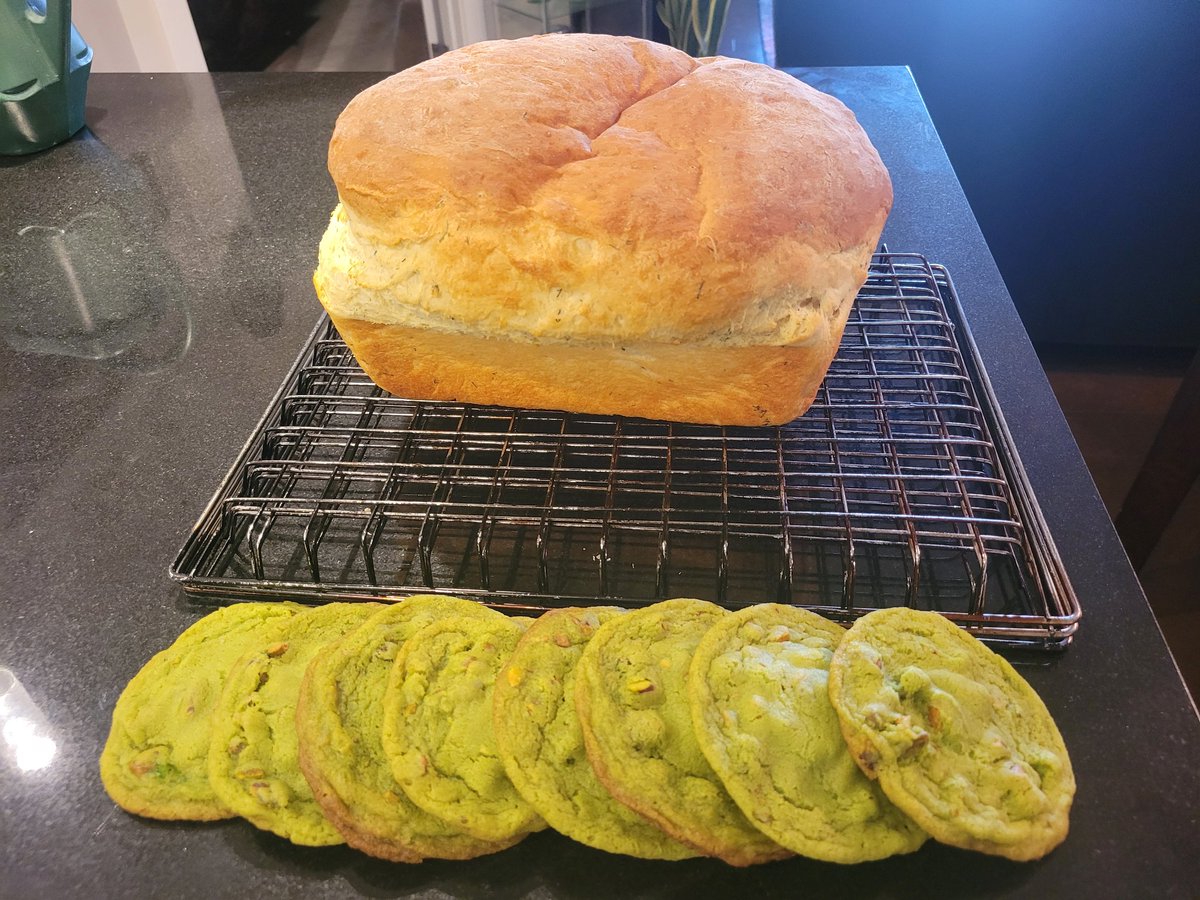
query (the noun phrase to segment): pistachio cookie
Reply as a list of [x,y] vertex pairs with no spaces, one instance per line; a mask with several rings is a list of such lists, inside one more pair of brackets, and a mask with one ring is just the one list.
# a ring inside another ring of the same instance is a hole
[[396,660],[384,700],[383,745],[390,758],[394,777],[414,804],[482,841],[506,841],[545,827],[545,823],[517,791],[509,779],[497,752],[492,719],[493,693],[497,672],[513,651],[528,625],[499,614],[494,617],[447,617],[424,627],[408,640]]
[[951,845],[1020,860],[1040,858],[1065,839],[1075,783],[1069,756],[1057,727],[1041,699],[1008,662],[939,614],[895,607],[866,614],[847,633],[832,660],[829,688],[845,740],[863,773],[878,780],[887,796],[935,839]]
[[687,694],[687,677],[690,660],[704,633],[728,614],[718,606],[701,600],[679,599],[665,601],[609,620],[597,630],[580,657],[576,678],[576,702],[588,755],[598,777],[615,798],[659,826],[674,838],[733,865],[748,865],[792,855],[758,830],[743,815],[704,756],[694,734]]
[[213,715],[213,737],[208,756],[208,775],[215,793],[224,805],[256,826],[302,845],[323,846],[344,843],[341,835],[325,818],[299,768],[295,713],[301,679],[310,661],[328,645],[358,626],[382,607],[373,603],[333,603],[299,613],[288,620],[282,633],[251,649],[234,664]]
[[571,839],[600,850],[649,859],[679,860],[697,855],[693,849],[676,841],[649,821],[615,800],[596,776],[588,759],[575,703],[575,669],[584,648],[600,625],[625,611],[614,607],[556,609],[544,614],[530,626],[497,677],[494,694],[495,740],[506,772],[517,789],[550,826]]
[[147,817],[170,820],[218,820],[235,815],[216,796],[208,779],[207,762],[212,732],[212,714],[231,666],[248,648],[275,640],[299,606],[273,603],[241,603],[219,609],[194,623],[169,647],[152,657],[128,684],[115,704],[110,732],[100,758],[100,777],[111,798],[123,809]]
[[384,697],[391,669],[405,642],[423,627],[447,615],[492,617],[501,615],[473,601],[434,595],[417,595],[386,607],[310,662],[301,685],[296,717],[300,766],[323,812],[352,846],[374,856],[400,862],[418,862],[425,858],[465,859],[496,852],[517,841],[489,842],[474,838],[412,804],[394,777],[382,741]]
[[877,859],[918,849],[928,836],[889,801],[877,785],[859,771],[841,736],[837,716],[828,698],[829,663],[846,630],[808,610],[768,603],[731,613],[709,629],[698,645],[689,670],[689,695],[694,732],[706,757],[743,813],[771,839],[797,853],[830,862],[851,863]]

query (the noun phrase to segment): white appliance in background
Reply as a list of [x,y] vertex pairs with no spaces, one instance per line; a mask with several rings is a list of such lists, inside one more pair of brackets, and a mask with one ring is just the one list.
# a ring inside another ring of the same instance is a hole
[[652,0],[422,0],[423,11],[428,42],[435,54],[483,40],[499,38],[515,38],[556,31],[604,31],[650,37],[653,8]]

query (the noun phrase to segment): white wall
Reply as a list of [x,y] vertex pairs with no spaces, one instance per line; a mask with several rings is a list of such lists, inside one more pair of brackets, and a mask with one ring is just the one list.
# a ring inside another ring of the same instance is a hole
[[[450,50],[494,37],[495,30],[492,20],[494,9],[490,0],[422,0],[426,31],[430,45],[440,39]],[[440,22],[442,33],[438,35],[436,25]]]
[[204,72],[207,68],[186,0],[74,0],[72,14],[73,22],[94,51],[92,72]]

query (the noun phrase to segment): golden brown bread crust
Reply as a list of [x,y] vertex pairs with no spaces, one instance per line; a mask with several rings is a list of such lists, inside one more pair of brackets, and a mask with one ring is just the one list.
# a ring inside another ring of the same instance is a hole
[[395,394],[407,397],[672,420],[754,426],[787,422],[802,414],[811,404],[836,349],[836,342],[824,345],[819,358],[810,347],[694,347],[663,345],[589,346],[578,344],[536,344],[368,322],[335,316],[333,322],[373,382]]
[[[385,388],[404,395],[445,398],[448,392],[430,393],[430,382],[453,384],[455,399],[734,424],[788,421],[806,408],[841,337],[841,328],[891,206],[891,185],[880,159],[852,115],[840,102],[766,66],[722,58],[695,60],[662,44],[600,35],[555,35],[472,45],[393,76],[354,98],[337,122],[328,160],[342,202],[322,243],[316,291],[340,328],[351,322],[397,326],[405,351],[383,339],[383,330],[350,341],[368,373],[389,373]],[[654,348],[648,381],[629,380],[629,367],[596,372],[595,364],[619,358],[629,344]],[[558,361],[577,354],[579,375],[597,375],[600,383],[569,386],[557,363],[547,384],[534,376],[538,352]],[[526,359],[518,373],[453,352],[490,346],[497,339]],[[412,356],[411,330],[423,330],[440,349],[423,358]],[[684,371],[716,365],[692,384]],[[659,396],[665,389],[695,396]],[[676,352],[691,349],[690,365]],[[727,390],[709,388],[723,378]]]

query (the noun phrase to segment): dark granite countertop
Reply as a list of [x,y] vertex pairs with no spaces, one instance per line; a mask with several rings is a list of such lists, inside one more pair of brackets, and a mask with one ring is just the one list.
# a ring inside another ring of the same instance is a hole
[[354,74],[96,75],[87,98],[89,131],[63,146],[29,158],[0,160],[0,586],[0,661],[20,682],[0,694],[9,723],[19,705],[33,724],[34,740],[6,731],[0,743],[0,895],[7,897],[130,896],[660,896],[1194,896],[1200,881],[1200,723],[908,72],[903,67],[798,71],[806,81],[842,97],[856,111],[892,172],[897,200],[884,237],[891,249],[917,251],[949,267],[1015,440],[1084,610],[1080,631],[1068,651],[1022,668],[1060,723],[1077,771],[1079,787],[1068,841],[1040,863],[1018,864],[932,845],[909,857],[848,868],[797,859],[741,871],[708,860],[669,864],[606,856],[545,832],[493,857],[462,863],[386,864],[344,849],[294,848],[241,822],[172,825],[138,820],[115,808],[100,786],[96,765],[114,701],[129,677],[200,614],[166,578],[169,563],[293,360],[320,313],[309,283],[317,242],[336,197],[323,165],[334,117],[353,94],[379,76]]

